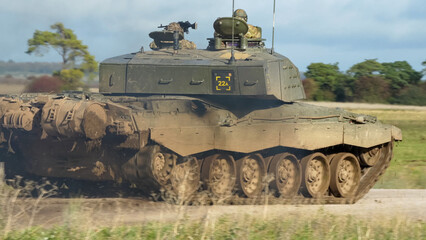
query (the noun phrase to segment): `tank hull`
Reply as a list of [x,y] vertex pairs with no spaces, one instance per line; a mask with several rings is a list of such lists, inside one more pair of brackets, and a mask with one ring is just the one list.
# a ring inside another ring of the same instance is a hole
[[140,96],[82,95],[24,95],[18,98],[2,97],[0,103],[2,126],[3,152],[12,152],[19,156],[27,171],[41,176],[62,177],[97,181],[112,180],[134,185],[144,190],[148,194],[165,192],[186,201],[206,201],[206,191],[209,201],[221,200],[233,204],[276,202],[281,203],[353,203],[363,197],[385,171],[392,157],[393,142],[402,140],[401,131],[393,126],[382,124],[373,117],[355,114],[338,109],[331,109],[295,102],[289,103],[273,100],[258,101],[254,99],[189,97],[181,96]]

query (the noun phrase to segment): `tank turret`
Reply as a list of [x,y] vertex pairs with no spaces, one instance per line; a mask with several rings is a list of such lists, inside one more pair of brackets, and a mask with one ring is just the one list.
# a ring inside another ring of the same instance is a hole
[[[289,102],[306,98],[298,69],[289,59],[277,53],[272,54],[264,48],[263,39],[252,39],[248,40],[245,36],[248,30],[248,23],[238,18],[219,18],[214,22],[215,36],[210,42],[208,49],[172,49],[172,31],[167,29],[159,32],[152,32],[149,36],[169,36],[168,42],[160,44],[168,47],[159,48],[155,51],[143,51],[107,59],[100,64],[100,92],[106,94],[159,95],[179,95],[208,97],[217,96],[222,98],[228,96],[238,96],[242,98],[273,99]],[[234,42],[236,51],[235,56],[237,61],[232,63],[228,62],[231,56],[230,45]],[[234,24],[234,36],[232,36],[232,24]],[[181,34],[178,39],[184,39]]]

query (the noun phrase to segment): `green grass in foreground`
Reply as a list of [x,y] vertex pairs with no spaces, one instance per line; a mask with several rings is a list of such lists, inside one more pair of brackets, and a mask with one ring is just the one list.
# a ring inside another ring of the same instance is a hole
[[412,222],[398,219],[388,220],[378,219],[373,221],[360,220],[350,216],[340,217],[325,214],[320,212],[311,216],[288,216],[277,218],[262,219],[261,217],[243,216],[239,219],[226,216],[214,220],[192,221],[185,220],[172,223],[156,222],[151,222],[138,226],[128,226],[97,228],[89,228],[87,223],[77,227],[69,226],[60,226],[48,229],[32,228],[20,231],[13,231],[4,235],[4,239],[18,239],[22,240],[43,239],[124,239],[340,239],[425,239],[426,223],[422,222]]
[[394,152],[394,157],[389,168],[379,182],[375,186],[375,188],[411,188],[426,189],[426,111],[400,110],[350,110],[353,112],[366,114],[375,116],[384,123],[394,125],[400,128],[403,134],[403,141],[395,145]]

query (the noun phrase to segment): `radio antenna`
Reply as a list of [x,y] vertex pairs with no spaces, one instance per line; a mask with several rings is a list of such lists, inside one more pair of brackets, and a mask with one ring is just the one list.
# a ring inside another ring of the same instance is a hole
[[274,52],[274,38],[275,22],[275,12],[276,0],[274,0],[273,7],[273,22],[272,37],[272,41],[271,54],[275,53]]
[[229,59],[229,63],[231,64],[235,63],[236,59],[235,61],[234,48],[234,30],[235,32],[234,27],[234,15],[233,17],[234,11],[234,0],[232,2],[232,31],[231,52],[231,58]]

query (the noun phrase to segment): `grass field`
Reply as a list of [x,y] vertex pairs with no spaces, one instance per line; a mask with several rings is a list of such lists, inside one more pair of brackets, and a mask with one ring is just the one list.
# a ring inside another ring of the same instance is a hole
[[367,110],[357,109],[351,111],[375,116],[384,123],[395,125],[401,129],[403,134],[403,141],[396,144],[394,150],[394,157],[389,168],[382,178],[375,186],[375,188],[413,188],[426,189],[426,111],[400,110]]
[[10,232],[2,237],[9,240],[56,239],[142,239],[260,239],[339,239],[425,239],[426,223],[422,222],[413,222],[402,219],[379,219],[372,221],[359,220],[350,216],[340,217],[325,214],[320,211],[309,216],[285,216],[278,218],[256,218],[242,215],[237,218],[230,216],[224,216],[217,219],[205,219],[201,221],[189,221],[185,218],[172,222],[151,222],[142,224],[138,226],[122,226],[99,228],[92,228],[89,224],[71,223],[49,229],[31,228],[25,230]]

